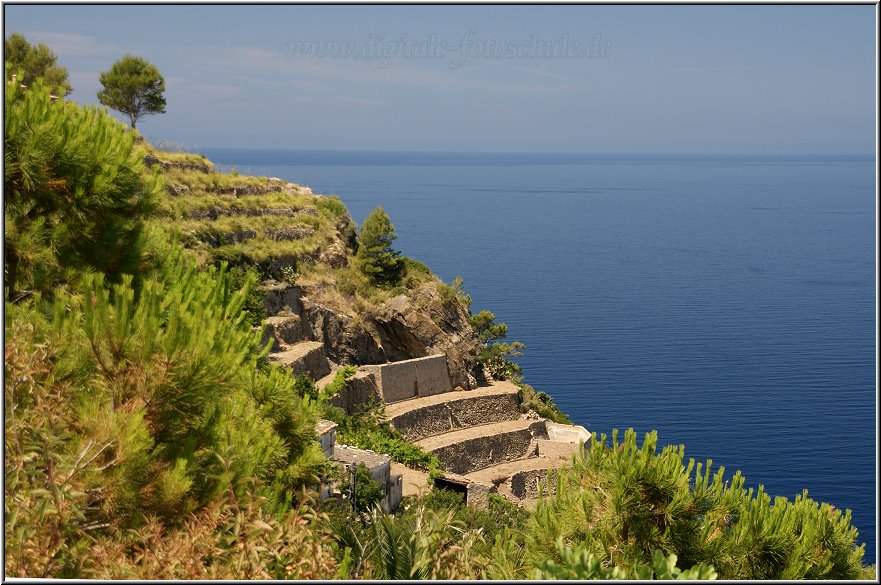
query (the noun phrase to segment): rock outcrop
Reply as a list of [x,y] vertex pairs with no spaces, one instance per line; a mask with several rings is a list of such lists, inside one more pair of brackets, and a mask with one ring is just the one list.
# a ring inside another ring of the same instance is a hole
[[467,389],[476,388],[485,376],[478,361],[481,346],[470,326],[466,309],[457,302],[444,301],[434,287],[423,287],[414,295],[415,299],[400,295],[386,302],[372,320],[384,348],[391,361],[415,358],[443,352],[447,357],[452,385]]

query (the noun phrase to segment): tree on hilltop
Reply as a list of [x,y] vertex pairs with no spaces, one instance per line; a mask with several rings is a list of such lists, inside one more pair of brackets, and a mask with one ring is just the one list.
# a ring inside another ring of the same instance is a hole
[[68,72],[66,68],[58,65],[56,56],[47,45],[40,43],[36,45],[31,45],[24,36],[18,33],[13,33],[4,41],[4,59],[11,69],[11,73],[21,77],[16,80],[27,85],[35,83],[38,79],[42,79],[54,96],[63,97],[71,92],[72,88],[68,80]]
[[100,75],[100,82],[105,88],[97,93],[100,103],[129,116],[132,130],[136,128],[137,120],[145,115],[165,113],[166,100],[163,95],[165,88],[164,79],[156,67],[140,57],[127,55],[114,63],[110,69]]

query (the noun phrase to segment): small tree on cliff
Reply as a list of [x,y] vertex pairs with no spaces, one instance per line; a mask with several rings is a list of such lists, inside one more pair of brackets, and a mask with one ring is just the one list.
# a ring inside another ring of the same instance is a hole
[[510,343],[500,342],[507,337],[508,329],[506,323],[496,323],[494,314],[486,309],[470,317],[470,322],[473,330],[483,344],[481,352],[480,361],[494,378],[501,379],[514,379],[522,372],[520,366],[507,358],[521,356],[525,347],[523,343],[516,341]]
[[377,284],[396,284],[400,279],[404,265],[399,252],[392,249],[392,243],[397,237],[395,229],[383,207],[379,206],[367,217],[361,228],[361,243],[357,254],[362,272],[369,277],[371,281]]
[[63,97],[72,91],[68,78],[68,72],[66,68],[58,65],[56,56],[47,45],[40,43],[36,45],[31,45],[22,34],[14,33],[4,40],[4,62],[10,65],[12,74],[22,75],[18,82],[31,85],[41,78],[49,88],[52,93],[59,97]]
[[165,88],[164,79],[157,68],[140,57],[127,55],[114,63],[111,69],[101,74],[100,81],[104,88],[97,95],[100,103],[129,116],[131,128],[136,128],[137,119],[149,114],[165,113],[166,100],[163,95]]

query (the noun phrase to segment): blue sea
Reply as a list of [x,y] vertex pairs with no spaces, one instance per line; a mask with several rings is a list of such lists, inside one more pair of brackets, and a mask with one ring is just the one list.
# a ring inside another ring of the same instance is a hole
[[743,472],[748,484],[791,499],[806,488],[812,498],[853,510],[853,521],[866,545],[865,562],[875,562],[877,514],[876,257],[875,158],[870,156],[649,156],[312,151],[205,149],[205,154],[223,169],[283,178],[341,198],[359,223],[379,204],[388,212],[398,232],[397,249],[423,262],[447,282],[461,274],[474,311],[488,309],[509,326],[509,339],[525,342],[524,380],[549,394],[574,421],[599,434],[632,427],[640,433],[657,429],[660,444],[685,444],[686,456]]

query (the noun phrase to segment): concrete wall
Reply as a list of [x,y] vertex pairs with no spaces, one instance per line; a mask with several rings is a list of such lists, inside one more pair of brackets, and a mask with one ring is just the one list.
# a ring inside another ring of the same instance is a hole
[[333,456],[335,439],[335,427],[321,434],[318,439],[321,448],[326,457],[330,460]]
[[361,370],[373,373],[381,396],[385,402],[390,403],[420,396],[428,396],[450,391],[452,388],[445,355],[441,354],[379,365],[362,366]]
[[380,397],[374,374],[361,369],[353,376],[348,381],[344,389],[330,399],[329,403],[333,406],[344,409],[347,415],[351,415],[360,405],[370,402]]
[[418,381],[415,360],[407,360],[388,364],[362,367],[362,369],[373,373],[381,396],[385,402],[389,403],[416,397],[418,392]]
[[552,458],[557,458],[567,460],[571,459],[578,449],[578,443],[564,442],[549,440],[537,439],[536,442],[538,449],[538,456]]
[[452,387],[448,369],[446,355],[442,354],[441,355],[429,356],[412,360],[415,362],[417,371],[418,391],[418,396],[428,396],[442,393],[450,391]]
[[394,512],[399,506],[403,496],[403,476],[399,474],[397,475],[390,475],[386,486],[385,495],[381,504],[383,510],[387,513]]
[[585,427],[577,425],[567,425],[548,421],[546,425],[549,439],[553,441],[573,443],[577,445],[580,441],[584,442],[586,447],[590,442],[591,438],[590,432]]

